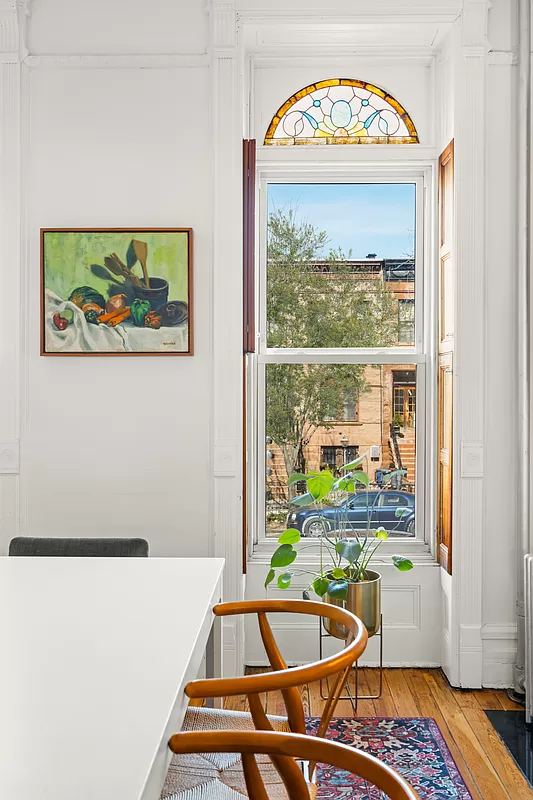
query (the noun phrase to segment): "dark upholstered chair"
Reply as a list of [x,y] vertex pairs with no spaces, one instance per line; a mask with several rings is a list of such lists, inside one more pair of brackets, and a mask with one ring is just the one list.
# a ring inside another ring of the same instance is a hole
[[149,546],[146,540],[139,538],[77,538],[33,537],[16,537],[11,540],[9,547],[9,556],[78,557],[149,557]]

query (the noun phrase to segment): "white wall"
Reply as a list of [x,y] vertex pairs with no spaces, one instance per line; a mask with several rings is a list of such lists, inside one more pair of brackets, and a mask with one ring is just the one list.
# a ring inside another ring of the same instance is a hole
[[[88,68],[74,68],[68,59],[59,64],[45,60],[23,70],[24,107],[23,112],[23,291],[20,310],[23,321],[21,414],[20,533],[37,535],[110,535],[147,537],[153,555],[207,555],[210,550],[210,450],[212,298],[211,288],[212,192],[209,121],[209,69],[204,60],[192,67],[115,69],[100,61]],[[93,226],[182,226],[194,229],[194,315],[195,355],[191,358],[42,358],[39,354],[39,227]],[[204,52],[206,25],[203,1],[86,3],[82,0],[40,0],[30,21],[29,44],[34,53]],[[2,527],[1,549],[5,552],[12,527]]]
[[[16,533],[51,535],[131,534],[147,536],[154,555],[205,555],[212,547],[209,488],[212,474],[213,299],[212,286],[213,185],[210,134],[210,106],[207,21],[204,0],[33,0],[26,44],[32,56],[22,69],[22,293],[18,303],[17,246],[5,251],[6,231],[0,233],[2,288],[11,288],[0,329],[10,334],[4,321],[20,316],[21,342],[15,333],[1,339],[0,372],[8,386],[0,402],[0,435],[21,438],[20,476],[0,476],[0,551],[5,553],[9,538]],[[190,226],[194,229],[195,353],[194,358],[40,358],[39,353],[39,227],[44,226]],[[515,0],[493,0],[488,38],[494,55],[488,59],[485,141],[487,150],[486,243],[486,337],[480,344],[480,358],[485,358],[485,471],[483,493],[482,603],[483,607],[483,682],[496,685],[510,683],[515,644],[515,561],[516,517],[512,491],[502,498],[503,486],[512,486],[516,475],[516,337],[514,121],[516,117],[516,71],[512,57],[516,37]],[[388,85],[414,116],[427,143],[446,145],[451,126],[433,127],[432,86],[429,69],[401,86],[401,69],[384,71],[373,56],[364,72]],[[15,103],[16,80],[4,62],[0,90],[3,103]],[[323,10],[322,1],[275,2],[274,6],[301,17],[312,5]],[[316,77],[315,67],[295,68],[286,93]],[[0,155],[2,178],[9,177],[9,160],[17,155],[4,145]],[[236,5],[255,15],[266,0],[243,0]],[[268,74],[270,111],[277,102],[272,91],[275,70],[265,70],[258,87]],[[16,139],[16,117],[3,123],[1,134]],[[436,0],[425,7],[455,10],[459,2]],[[364,12],[365,4],[338,2],[337,7]],[[264,128],[264,117],[256,117],[257,133]],[[431,588],[427,605],[438,601]],[[404,616],[408,623],[411,606],[406,606]],[[137,55],[149,55],[135,66]],[[2,218],[16,219],[14,210]]]
[[111,53],[130,54],[204,53],[207,46],[207,26],[206,3],[196,0],[91,0],[36,0],[31,3],[31,18],[29,27],[28,46],[31,54],[107,54]]
[[[427,667],[440,665],[440,593],[439,570],[433,563],[419,564],[409,573],[400,573],[390,564],[390,560],[384,559],[375,563],[375,567],[382,576],[383,650],[384,663],[391,667]],[[316,661],[319,653],[318,624],[315,617],[302,617],[296,619],[292,614],[271,614],[270,619],[274,635],[288,664]],[[263,596],[269,599],[300,599],[307,584],[300,578],[294,580],[289,590],[279,590],[275,587],[265,592],[263,586],[268,567],[260,563],[249,563],[247,579],[247,599],[256,599]],[[256,617],[251,615],[246,620],[245,656],[247,664],[260,666],[266,663]],[[377,636],[370,640],[360,664],[376,667],[379,663],[379,641]],[[334,652],[336,642],[324,638],[324,653]],[[309,569],[316,569],[318,565],[307,563]]]

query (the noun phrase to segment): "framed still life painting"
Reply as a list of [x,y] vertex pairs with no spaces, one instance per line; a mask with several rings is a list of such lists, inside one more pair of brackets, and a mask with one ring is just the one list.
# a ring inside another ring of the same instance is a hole
[[47,356],[114,355],[130,356],[151,355],[193,355],[192,304],[192,228],[93,229],[41,229],[41,354]]

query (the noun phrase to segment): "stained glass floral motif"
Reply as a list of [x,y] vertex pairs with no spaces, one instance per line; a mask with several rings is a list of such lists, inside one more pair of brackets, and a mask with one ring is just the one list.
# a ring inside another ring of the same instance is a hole
[[330,79],[312,84],[299,91],[285,102],[272,119],[265,138],[265,145],[317,144],[394,144],[419,143],[417,131],[409,115],[397,100],[378,87],[353,79]]

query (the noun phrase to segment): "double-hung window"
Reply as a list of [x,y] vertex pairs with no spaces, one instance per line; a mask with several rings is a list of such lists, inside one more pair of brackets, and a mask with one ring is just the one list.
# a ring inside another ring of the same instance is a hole
[[[282,172],[259,172],[258,326],[257,351],[253,356],[253,414],[255,422],[255,457],[251,459],[254,504],[249,518],[256,545],[276,538],[297,510],[291,501],[306,488],[304,483],[288,484],[289,475],[328,468],[338,474],[353,457],[364,457],[361,466],[370,476],[369,496],[378,491],[382,494],[375,516],[378,525],[385,527],[395,544],[427,539],[426,487],[429,477],[425,470],[426,368],[429,349],[426,319],[428,301],[424,283],[424,172],[389,173],[385,168],[371,177],[354,172],[348,181],[333,172],[319,182],[308,172],[304,179],[288,180]],[[390,510],[401,496],[416,513],[407,524]],[[339,497],[337,502],[365,503],[363,497]],[[389,485],[384,477],[393,470],[396,475]]]

